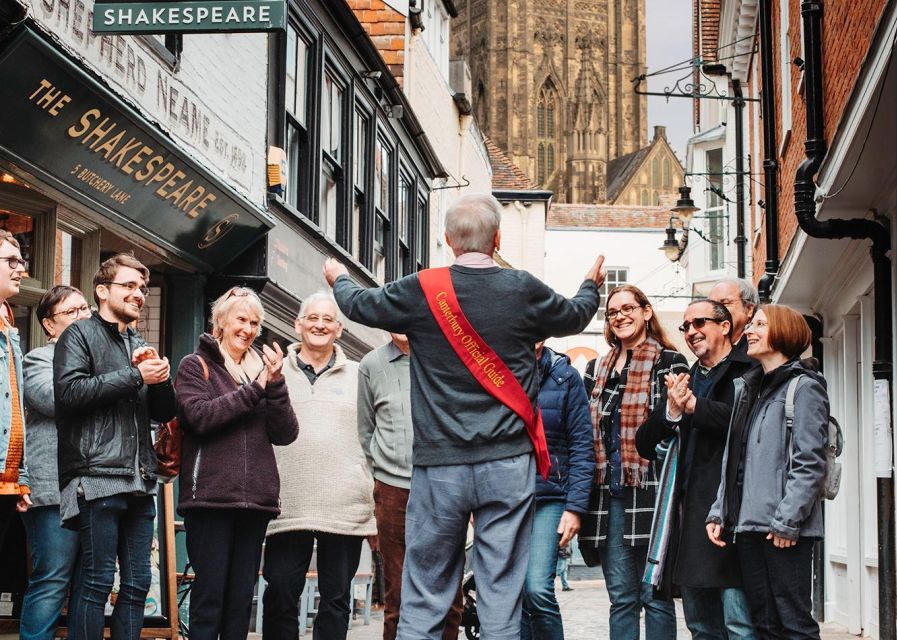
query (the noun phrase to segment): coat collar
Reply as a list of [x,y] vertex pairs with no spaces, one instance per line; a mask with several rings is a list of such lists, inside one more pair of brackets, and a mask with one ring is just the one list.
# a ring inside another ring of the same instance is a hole
[[[302,373],[297,363],[297,359],[301,346],[301,340],[291,344],[287,348],[286,365],[290,367],[296,372]],[[334,363],[330,370],[336,370],[345,366],[348,360],[339,344],[334,344],[334,352],[335,358]]]

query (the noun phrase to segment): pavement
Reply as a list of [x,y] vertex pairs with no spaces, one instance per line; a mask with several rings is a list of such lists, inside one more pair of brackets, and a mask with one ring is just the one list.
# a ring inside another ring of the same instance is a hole
[[[596,640],[609,638],[608,618],[610,606],[603,578],[602,579],[570,580],[573,591],[563,592],[558,588],[557,593],[565,628],[565,636],[567,640]],[[347,640],[382,640],[383,619],[382,610],[375,610],[370,625],[363,625],[360,618],[355,620],[348,634]],[[822,640],[856,640],[857,636],[848,633],[836,625],[827,624],[823,626]],[[677,640],[686,640],[691,637],[686,628],[680,601],[676,601],[678,631]],[[249,640],[261,640],[261,635],[250,633]],[[310,630],[304,637],[311,640]],[[463,630],[459,638],[465,639]]]

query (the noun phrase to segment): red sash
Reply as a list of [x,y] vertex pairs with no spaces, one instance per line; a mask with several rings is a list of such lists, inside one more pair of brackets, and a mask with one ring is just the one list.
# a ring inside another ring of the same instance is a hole
[[449,269],[444,267],[424,270],[418,273],[420,283],[430,310],[447,340],[465,366],[487,392],[518,415],[524,422],[529,436],[533,444],[538,471],[543,478],[548,479],[550,460],[540,411],[534,412],[531,401],[519,382],[507,366],[475,331],[461,310],[451,280]]

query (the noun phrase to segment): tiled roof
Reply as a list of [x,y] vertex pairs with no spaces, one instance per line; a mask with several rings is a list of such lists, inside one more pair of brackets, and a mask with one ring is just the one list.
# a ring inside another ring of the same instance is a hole
[[607,200],[612,201],[616,199],[620,192],[641,165],[642,161],[653,145],[653,142],[647,146],[638,150],[617,158],[608,163],[607,168]]
[[554,204],[549,210],[546,228],[563,229],[575,228],[614,229],[640,229],[661,230],[667,227],[671,213],[669,207],[659,206],[613,205]]
[[483,137],[493,171],[492,184],[493,190],[535,190],[535,186],[519,167],[512,162],[505,154],[487,135]]
[[346,0],[379,52],[400,85],[403,84],[405,44],[405,16],[390,7],[381,0]]

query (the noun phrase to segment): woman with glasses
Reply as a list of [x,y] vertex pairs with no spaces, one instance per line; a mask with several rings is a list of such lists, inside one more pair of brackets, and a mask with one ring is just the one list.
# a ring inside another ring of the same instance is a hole
[[41,298],[36,309],[37,318],[48,339],[48,344],[29,351],[23,362],[23,387],[26,412],[27,460],[29,470],[32,506],[22,516],[28,541],[32,570],[23,603],[20,626],[20,636],[26,640],[52,639],[67,595],[78,552],[78,532],[61,527],[57,451],[57,427],[55,417],[53,378],[53,362],[56,340],[67,327],[76,321],[90,316],[91,310],[81,291],[74,287],[59,285],[48,290]]
[[650,640],[674,640],[676,636],[675,610],[672,602],[653,599],[651,586],[642,583],[656,494],[657,474],[655,464],[638,456],[635,442],[636,432],[654,410],[664,411],[666,394],[665,375],[688,372],[688,365],[684,357],[673,349],[646,295],[634,285],[622,285],[611,290],[606,301],[605,337],[612,350],[597,363],[590,405],[595,435],[596,472],[589,510],[580,533],[580,548],[589,564],[601,563],[611,604],[609,625],[611,640],[629,640],[640,637],[640,612],[645,611],[645,639]]
[[178,513],[184,516],[187,550],[195,575],[190,602],[190,640],[245,639],[249,628],[253,593],[261,560],[262,547],[268,522],[279,514],[279,479],[273,447],[289,445],[298,436],[298,426],[282,373],[283,354],[279,346],[253,348],[265,314],[256,292],[236,286],[217,299],[211,307],[212,334],[201,334],[195,352],[181,360],[175,384],[179,405],[178,418],[184,433],[180,479]]
[[[747,354],[762,364],[735,381],[735,399],[718,495],[707,518],[707,532],[711,542],[721,547],[733,543],[740,561],[747,600],[758,638],[820,639],[819,628],[811,613],[812,557],[813,542],[824,536],[821,502],[826,466],[829,408],[825,380],[818,370],[816,359],[799,359],[811,343],[811,330],[801,313],[781,305],[762,305],[746,329]],[[786,422],[786,403],[793,402],[793,418]]]

